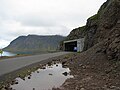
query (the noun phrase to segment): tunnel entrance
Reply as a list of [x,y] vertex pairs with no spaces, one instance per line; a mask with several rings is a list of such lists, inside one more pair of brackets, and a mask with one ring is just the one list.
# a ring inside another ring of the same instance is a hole
[[77,48],[76,50],[77,46],[77,41],[75,41],[73,42],[65,43],[65,51],[72,51],[77,52]]
[[73,40],[64,41],[64,51],[68,51],[79,52],[83,51],[84,45],[84,38],[82,38]]

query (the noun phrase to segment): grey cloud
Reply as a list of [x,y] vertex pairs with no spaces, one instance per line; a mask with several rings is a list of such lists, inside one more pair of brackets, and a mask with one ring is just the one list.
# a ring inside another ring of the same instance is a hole
[[45,15],[43,16],[39,15],[41,16],[35,15],[31,15],[27,16],[29,15],[23,15],[25,16],[16,17],[15,20],[22,23],[22,25],[27,26],[31,26],[42,27],[40,26],[45,27],[54,26],[56,24],[53,20],[49,20],[51,19]]
[[81,25],[79,24],[84,25],[86,22],[87,21],[83,19],[85,19],[87,15],[82,14],[84,15],[82,15],[78,13],[74,14],[69,14],[71,13],[65,14],[61,14],[57,15],[59,14],[53,15],[52,13],[50,14],[45,15],[47,14],[39,14],[41,15],[37,14],[39,15],[35,14],[32,14],[28,16],[29,15],[18,16],[20,17],[14,17],[14,20],[18,21],[16,22],[21,22],[22,25],[26,26],[41,27],[47,27],[45,28],[60,26],[66,26],[70,28],[69,26],[71,25],[72,28],[77,27],[78,27]]
[[0,43],[9,42],[17,37],[21,35],[35,34],[42,35],[46,35],[50,34],[51,35],[53,34],[68,35],[70,31],[74,28],[84,25],[85,25],[86,21],[87,18],[92,15],[96,13],[100,6],[105,0],[90,0],[92,1],[84,0],[51,0],[53,1],[47,0],[0,0],[0,39]]

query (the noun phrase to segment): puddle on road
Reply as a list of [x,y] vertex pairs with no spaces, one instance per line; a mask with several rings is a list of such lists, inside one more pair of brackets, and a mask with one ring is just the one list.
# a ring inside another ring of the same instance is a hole
[[36,71],[30,74],[32,75],[24,78],[26,79],[24,80],[20,78],[16,78],[16,79],[18,83],[18,84],[11,85],[10,87],[14,88],[12,89],[15,90],[50,90],[54,87],[59,87],[64,83],[66,79],[74,77],[68,74],[66,74],[70,72],[69,68],[64,68],[63,69],[62,64],[55,64],[51,66],[46,66],[46,69],[39,69]]

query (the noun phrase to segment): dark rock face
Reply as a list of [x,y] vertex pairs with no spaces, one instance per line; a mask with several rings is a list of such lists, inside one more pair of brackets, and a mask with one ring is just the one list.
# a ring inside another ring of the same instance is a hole
[[10,45],[9,45],[5,48],[4,49],[4,50],[14,52],[32,52],[47,51],[52,51],[57,49],[60,41],[62,41],[65,37],[57,35],[49,36],[43,36],[33,35],[29,35],[27,36],[21,36],[17,38],[10,43]]
[[90,48],[96,44],[101,42],[105,40],[104,47],[101,49],[105,49],[101,51],[104,51],[107,55],[109,60],[110,59],[120,60],[120,1],[118,0],[106,0],[108,1],[104,3],[101,7],[97,14],[98,15],[92,16],[94,17],[89,18],[86,26],[87,32],[86,37],[84,50],[86,50]]
[[117,23],[114,28],[113,28],[109,34],[110,35],[105,44],[104,45],[106,52],[107,55],[109,60],[120,60],[120,23],[117,22]]
[[67,37],[66,40],[70,40],[82,38],[85,36],[85,28],[87,27],[84,26],[82,27],[78,27],[80,28],[73,29]]
[[118,0],[106,0],[108,1],[104,3],[101,7],[97,14],[89,18],[86,26],[87,32],[85,44],[86,46],[85,45],[85,50],[89,49],[91,47],[97,43],[98,43],[107,38],[111,35],[109,34],[114,27],[116,27],[117,22],[120,20],[120,1]]

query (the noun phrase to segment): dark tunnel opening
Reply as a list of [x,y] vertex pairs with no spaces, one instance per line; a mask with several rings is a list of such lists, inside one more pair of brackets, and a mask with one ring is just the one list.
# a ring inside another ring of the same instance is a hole
[[77,48],[76,50],[77,46],[77,41],[73,41],[75,42],[71,42],[65,43],[65,51],[68,51],[77,52]]

